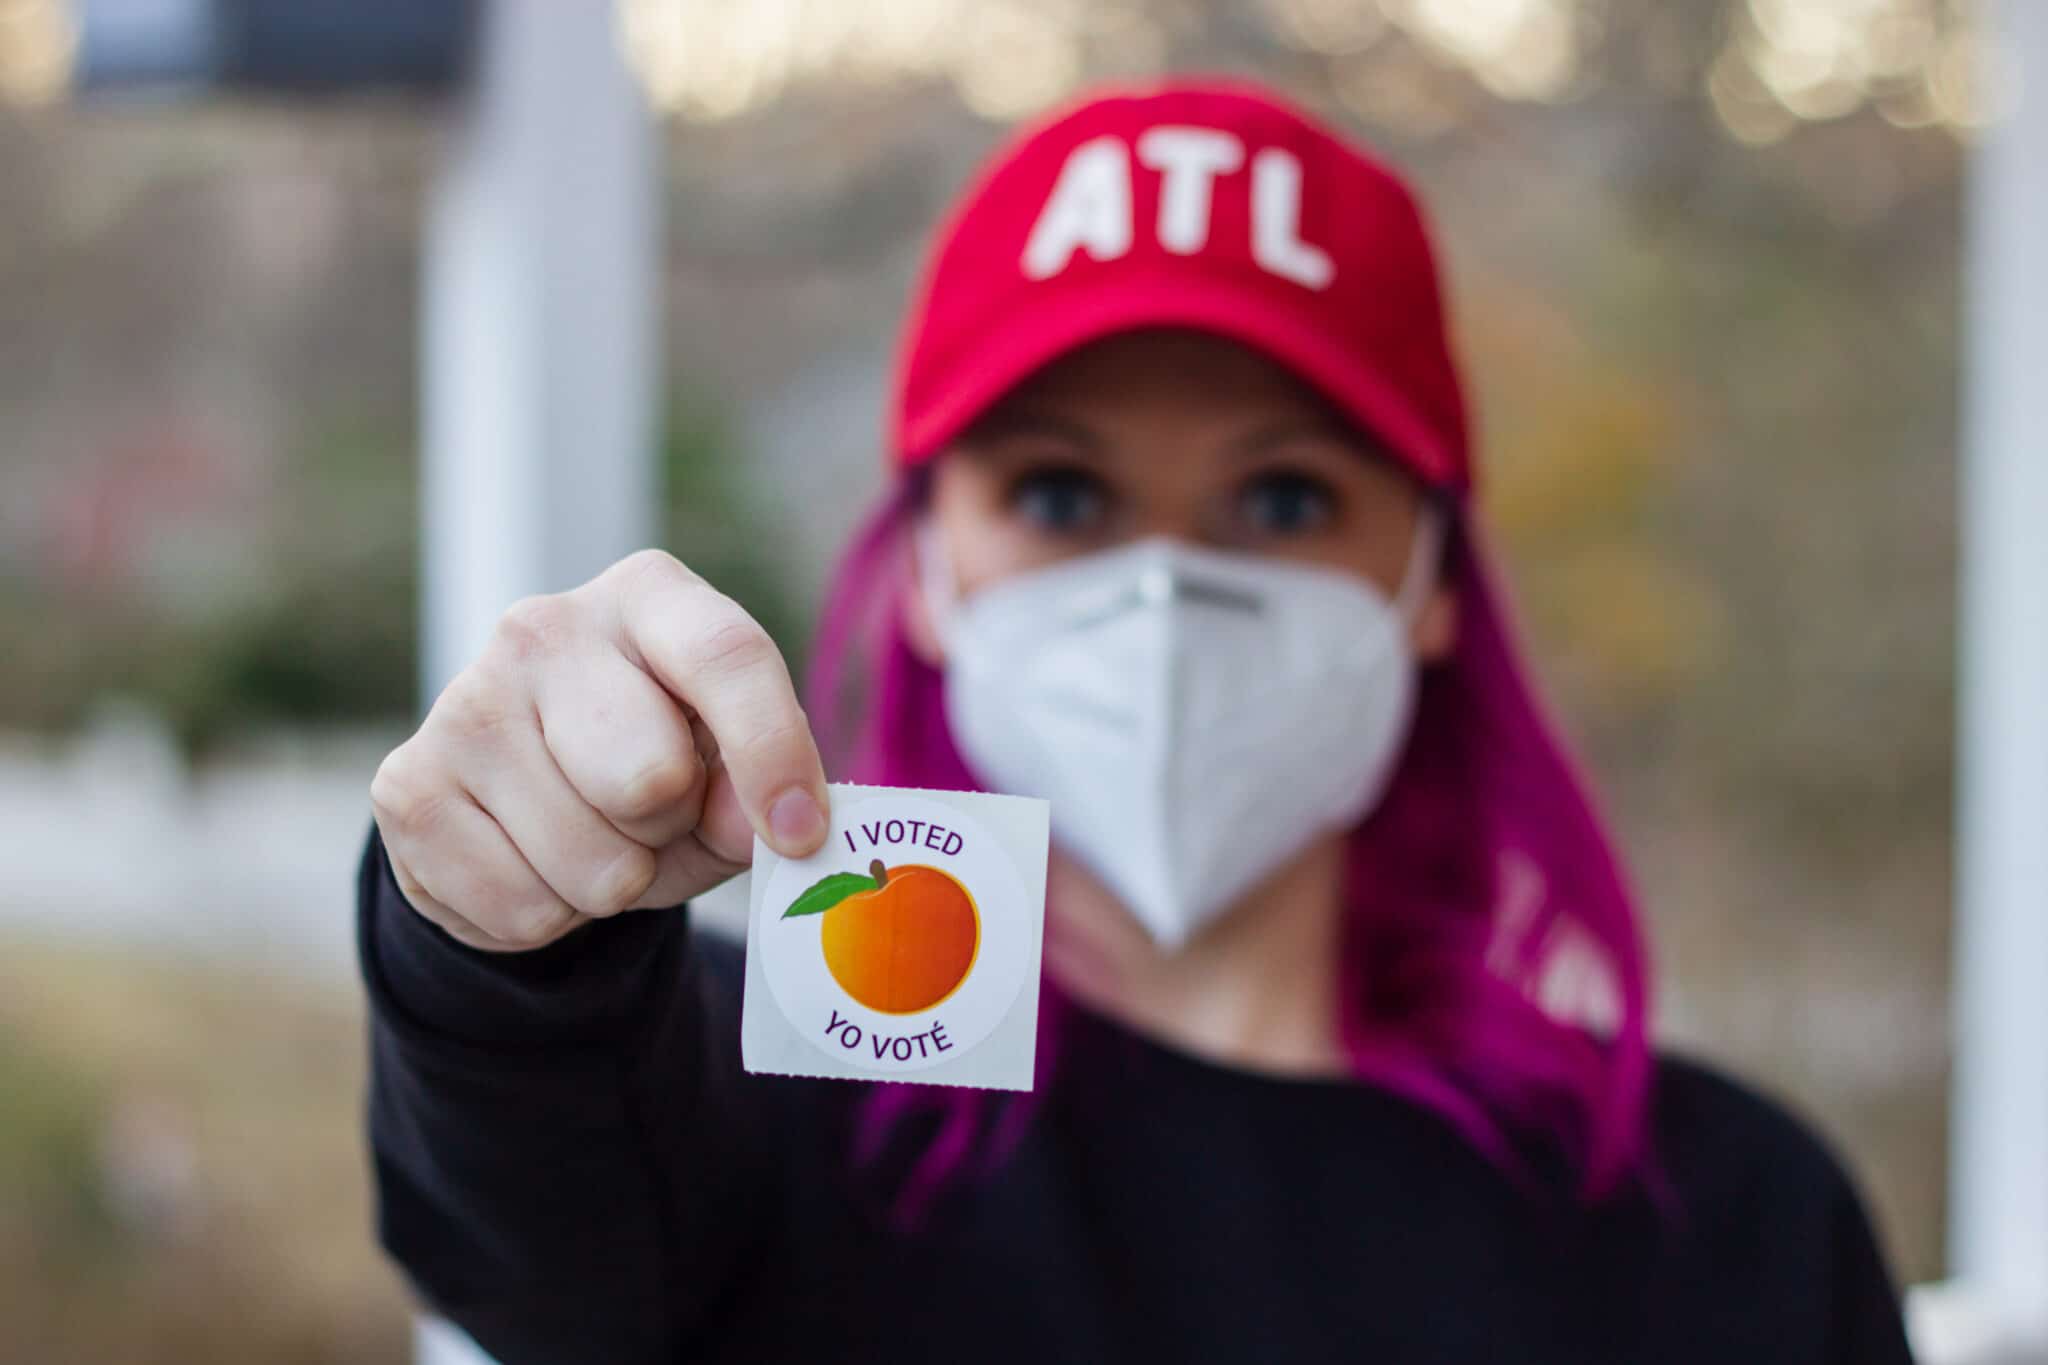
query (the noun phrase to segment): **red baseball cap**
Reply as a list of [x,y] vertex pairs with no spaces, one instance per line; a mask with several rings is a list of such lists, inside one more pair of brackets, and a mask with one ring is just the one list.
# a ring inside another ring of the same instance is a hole
[[1021,133],[994,157],[940,226],[902,339],[892,417],[892,458],[905,467],[931,459],[997,399],[1042,366],[1091,340],[1143,327],[1189,327],[1228,337],[1267,354],[1309,382],[1428,485],[1461,492],[1471,485],[1465,405],[1447,337],[1435,255],[1415,197],[1393,170],[1257,86],[1207,80],[1101,94]]

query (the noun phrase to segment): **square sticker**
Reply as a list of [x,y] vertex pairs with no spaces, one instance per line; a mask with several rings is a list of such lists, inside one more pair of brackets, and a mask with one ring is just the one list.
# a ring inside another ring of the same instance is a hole
[[846,1079],[874,1079],[1023,1091],[1032,1089],[1049,837],[1049,803],[1036,798],[831,783],[829,835],[820,850],[804,860],[782,858],[757,838],[752,869],[741,1036],[743,1066],[750,1072]]

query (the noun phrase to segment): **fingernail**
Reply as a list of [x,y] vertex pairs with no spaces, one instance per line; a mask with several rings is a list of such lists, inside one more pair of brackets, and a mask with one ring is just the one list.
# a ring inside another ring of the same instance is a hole
[[815,797],[804,788],[792,788],[782,794],[771,803],[768,814],[769,829],[773,841],[782,853],[799,856],[807,853],[822,841],[826,826],[824,812]]

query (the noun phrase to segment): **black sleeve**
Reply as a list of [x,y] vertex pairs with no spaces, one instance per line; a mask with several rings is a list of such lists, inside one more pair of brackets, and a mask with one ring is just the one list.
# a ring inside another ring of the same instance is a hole
[[738,1267],[757,1257],[774,1221],[766,1143],[751,1133],[739,1079],[736,1010],[730,986],[709,974],[682,910],[635,912],[589,925],[532,954],[488,954],[466,947],[411,910],[398,889],[374,828],[359,867],[359,955],[371,1005],[369,1119],[381,1241],[426,1300],[506,1365],[561,1361],[654,1362],[677,1358],[712,1328]]
[[1895,1285],[1863,1204],[1850,1180],[1843,1174],[1835,1203],[1832,1276],[1832,1307],[1830,1365],[1912,1365],[1913,1358],[1904,1325],[1902,1307]]

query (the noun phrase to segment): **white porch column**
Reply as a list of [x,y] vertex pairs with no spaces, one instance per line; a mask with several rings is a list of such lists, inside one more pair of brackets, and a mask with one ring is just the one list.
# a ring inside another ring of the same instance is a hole
[[1960,614],[1955,1043],[1949,1238],[1950,1274],[2006,1323],[2048,1322],[2048,5],[2038,0],[1996,0],[1984,7],[2001,57],[2017,64],[2019,103],[1985,138],[1974,159],[1967,203]]
[[659,287],[656,129],[618,47],[614,6],[596,0],[489,0],[466,104],[452,113],[442,167],[431,194],[423,244],[421,363],[423,542],[421,687],[427,701],[475,654],[503,609],[519,596],[571,587],[656,535],[653,455]]
[[[475,655],[504,608],[521,596],[574,586],[630,550],[654,543],[657,531],[654,453],[660,288],[657,131],[618,47],[614,6],[594,0],[488,0],[466,104],[452,113],[424,232],[421,331],[422,496],[421,691],[423,707]],[[427,1320],[415,1335],[419,1365],[488,1365],[488,1358],[448,1324]]]

